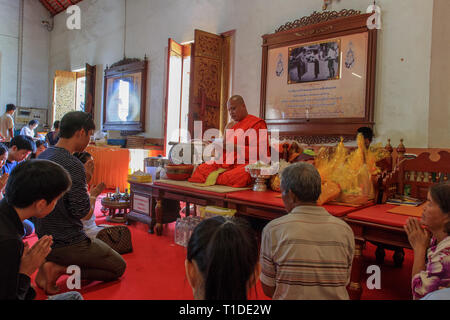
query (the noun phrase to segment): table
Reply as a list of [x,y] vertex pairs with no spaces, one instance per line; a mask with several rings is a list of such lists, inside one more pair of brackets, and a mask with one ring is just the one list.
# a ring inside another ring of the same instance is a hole
[[149,233],[153,234],[156,226],[156,235],[162,236],[162,228],[163,224],[170,223],[176,220],[179,216],[179,202],[186,202],[186,215],[190,215],[190,204],[205,206],[213,205],[215,206],[226,207],[225,193],[219,193],[208,191],[196,190],[183,187],[156,182],[154,183],[139,183],[130,181],[131,212],[127,215],[129,219],[139,221],[149,225]]
[[125,223],[127,220],[127,215],[130,208],[130,201],[128,200],[114,200],[111,198],[106,197],[102,198],[101,203],[104,208],[108,210],[108,215],[106,219],[108,222],[119,223]]
[[[275,219],[287,213],[285,209],[284,204],[279,192],[270,191],[258,192],[249,190],[245,191],[240,191],[229,193],[226,196],[228,208],[232,208],[237,210],[237,214],[254,217],[262,219],[271,220]],[[341,218],[350,213],[373,205],[373,203],[371,202],[365,205],[357,207],[326,204],[322,206],[333,216]]]
[[353,230],[355,238],[355,251],[352,269],[351,281],[349,287],[354,295],[352,298],[359,300],[362,294],[362,287],[361,282],[363,271],[363,260],[362,253],[366,241],[370,241],[398,247],[405,248],[411,248],[406,233],[403,228],[409,216],[405,215],[395,214],[386,212],[395,207],[395,205],[383,204],[379,204],[349,214],[344,219]]

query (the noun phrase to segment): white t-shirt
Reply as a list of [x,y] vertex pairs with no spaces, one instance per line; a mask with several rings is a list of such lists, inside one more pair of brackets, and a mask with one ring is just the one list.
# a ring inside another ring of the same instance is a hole
[[6,142],[10,142],[12,138],[9,133],[9,129],[13,129],[14,127],[14,121],[11,115],[7,113],[4,113],[0,118],[0,132],[3,137],[4,137]]
[[28,125],[24,127],[23,127],[20,132],[20,135],[23,135],[28,136],[32,138],[34,138],[35,135],[34,130],[30,129]]

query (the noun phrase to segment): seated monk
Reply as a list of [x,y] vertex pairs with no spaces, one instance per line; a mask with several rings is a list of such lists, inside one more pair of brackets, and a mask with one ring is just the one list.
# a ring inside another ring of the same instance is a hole
[[[250,144],[258,146],[260,129],[268,129],[264,120],[252,115],[249,115],[244,101],[242,97],[237,95],[230,98],[227,104],[228,111],[232,120],[225,128],[225,133],[224,146],[228,143],[232,143],[236,146],[238,140],[239,132],[234,131],[241,129],[246,137],[244,152],[245,150],[244,163],[238,163],[238,156],[233,151],[232,159],[234,159],[232,164],[225,164],[226,158],[230,156],[223,153],[223,160],[224,164],[214,163],[204,163],[197,167],[188,181],[198,183],[205,183],[209,175],[214,172],[219,173],[215,184],[236,187],[245,187],[250,185],[252,180],[249,174],[245,171],[245,167],[249,162],[249,155],[251,151],[256,152]],[[256,141],[249,141],[252,137],[246,135],[249,129],[254,129],[256,132]]]

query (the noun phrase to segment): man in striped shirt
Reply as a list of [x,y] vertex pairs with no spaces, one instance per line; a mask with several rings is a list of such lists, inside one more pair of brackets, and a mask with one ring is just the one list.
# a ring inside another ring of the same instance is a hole
[[321,178],[315,167],[307,163],[299,162],[283,170],[281,181],[282,197],[288,214],[272,221],[265,227],[262,234],[261,251],[261,274],[260,278],[264,293],[274,299],[297,300],[334,300],[349,299],[346,287],[349,282],[355,245],[353,232],[345,222],[332,216],[322,207],[315,205],[321,193]]
[[[60,138],[57,144],[40,154],[38,158],[52,161],[59,164],[69,172],[72,180],[72,187],[58,202],[54,210],[47,217],[40,219],[35,219],[36,232],[39,238],[50,234],[53,238],[52,252],[47,256],[47,262],[40,268],[36,278],[36,284],[50,294],[57,293],[56,281],[62,275],[66,273],[67,266],[75,265],[81,268],[81,280],[113,281],[121,277],[125,270],[126,264],[122,257],[105,243],[97,239],[92,240],[85,234],[81,220],[89,214],[91,207],[90,197],[97,197],[103,190],[103,184],[92,188],[89,196],[87,187],[85,166],[72,153],[81,152],[86,148],[95,129],[94,121],[89,114],[82,112],[70,112],[63,117],[60,126]],[[93,162],[90,166],[86,164],[86,168],[93,168]]]

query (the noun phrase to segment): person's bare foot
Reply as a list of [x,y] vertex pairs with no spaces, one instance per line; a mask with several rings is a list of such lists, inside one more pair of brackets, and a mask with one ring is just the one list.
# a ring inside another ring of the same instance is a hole
[[52,262],[47,261],[40,267],[37,275],[35,281],[38,287],[45,291],[46,295],[54,295],[58,293],[60,289],[56,284],[56,282],[61,275],[65,274],[66,270],[65,266],[58,265]]

